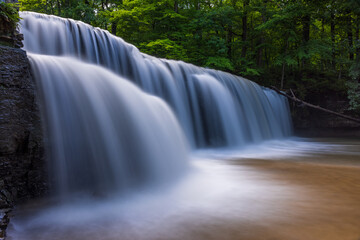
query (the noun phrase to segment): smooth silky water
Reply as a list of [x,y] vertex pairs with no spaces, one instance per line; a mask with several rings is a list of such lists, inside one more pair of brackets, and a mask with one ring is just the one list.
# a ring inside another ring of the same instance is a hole
[[360,239],[360,187],[359,140],[315,140],[291,138],[292,131],[288,104],[285,98],[248,80],[224,72],[201,68],[182,62],[155,58],[141,53],[133,46],[107,32],[73,20],[33,13],[21,13],[25,44],[38,90],[38,98],[43,118],[46,150],[52,187],[50,197],[15,208],[8,231],[9,239],[49,240],[56,239],[266,239]]
[[139,191],[135,194],[104,199],[88,198],[78,198],[67,204],[55,205],[48,201],[39,201],[17,208],[8,231],[10,239],[56,240],[75,239],[123,239],[127,240],[140,239],[205,239],[296,239],[357,240],[360,236],[360,141],[345,139],[293,139],[284,141],[273,141],[260,144],[261,153],[252,147],[243,150],[245,154],[224,152],[216,154],[205,152],[197,153],[197,158],[191,161],[192,170],[179,181],[170,187],[156,191]]

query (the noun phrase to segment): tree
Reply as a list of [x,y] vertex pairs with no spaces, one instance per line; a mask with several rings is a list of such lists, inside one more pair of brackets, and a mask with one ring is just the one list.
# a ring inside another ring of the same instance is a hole
[[159,57],[183,60],[201,66],[214,68],[244,76],[267,86],[276,85],[280,87],[297,89],[300,97],[321,95],[322,92],[334,92],[345,96],[348,88],[347,82],[353,82],[352,72],[356,72],[360,51],[359,33],[360,19],[360,2],[356,0],[284,0],[278,1],[262,0],[104,0],[20,0],[21,9],[53,14],[78,19],[105,29],[135,45],[143,52]]

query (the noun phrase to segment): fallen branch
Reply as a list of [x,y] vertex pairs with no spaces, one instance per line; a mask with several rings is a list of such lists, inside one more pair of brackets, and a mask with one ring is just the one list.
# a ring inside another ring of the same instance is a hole
[[314,105],[306,102],[302,100],[297,98],[291,89],[290,90],[292,96],[288,95],[287,93],[283,92],[276,88],[277,87],[272,86],[271,88],[279,94],[284,96],[293,101],[304,105],[308,107],[323,111],[349,120],[359,123],[360,123],[360,119],[354,118],[343,114],[326,109],[319,106]]

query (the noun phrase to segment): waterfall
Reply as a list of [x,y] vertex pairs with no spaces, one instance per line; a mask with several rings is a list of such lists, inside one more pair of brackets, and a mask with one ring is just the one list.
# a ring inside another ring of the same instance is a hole
[[191,149],[208,148],[240,148],[245,145],[275,138],[282,138],[291,135],[292,129],[287,100],[273,91],[262,87],[251,81],[228,73],[199,67],[183,62],[156,58],[142,53],[135,47],[112,35],[108,32],[74,20],[30,12],[21,12],[21,32],[25,35],[24,48],[29,54],[33,72],[39,87],[39,93],[45,120],[47,139],[49,139],[50,156],[54,161],[54,173],[58,183],[58,190],[64,195],[82,190],[98,192],[129,188],[151,182],[163,182],[182,172],[186,167],[188,145]]
[[[22,29],[25,39],[24,44],[27,51],[40,54],[72,56],[83,61],[100,65],[134,82],[146,92],[158,96],[166,101],[174,111],[192,147],[241,146],[246,143],[256,142],[268,139],[290,136],[291,132],[287,102],[283,97],[271,92],[272,90],[262,88],[255,83],[240,77],[219,71],[197,67],[183,62],[156,58],[143,54],[135,47],[101,29],[92,27],[82,22],[37,13],[21,12],[22,22]],[[223,99],[214,92],[217,86],[221,86],[219,91],[224,97]],[[221,104],[222,99],[231,105]]]
[[68,57],[57,57],[33,54],[29,54],[32,70],[37,82],[43,109],[47,135],[50,149],[49,153],[53,168],[52,175],[55,176],[57,193],[61,196],[67,196],[73,193],[84,192],[94,194],[102,194],[121,191],[144,185],[165,182],[181,173],[185,169],[188,156],[188,146],[184,135],[174,114],[165,102],[159,98],[145,93],[130,82],[101,67],[84,63]]

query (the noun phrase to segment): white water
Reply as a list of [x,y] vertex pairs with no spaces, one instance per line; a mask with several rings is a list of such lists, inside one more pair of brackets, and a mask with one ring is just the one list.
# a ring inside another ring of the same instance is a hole
[[[35,13],[23,12],[21,30],[24,34],[24,47],[30,55],[33,72],[39,87],[40,102],[43,108],[50,160],[57,185],[57,190],[63,197],[75,192],[86,191],[97,195],[113,191],[118,192],[155,182],[164,182],[180,174],[187,164],[187,144],[193,149],[216,148],[238,150],[249,144],[254,144],[266,140],[288,137],[291,133],[291,124],[287,100],[269,89],[262,88],[253,82],[224,72],[201,68],[181,62],[155,58],[141,53],[133,46],[101,29],[95,28],[78,21]],[[135,83],[141,90],[129,82]],[[187,139],[183,139],[183,131]]]
[[250,143],[276,138],[291,136],[291,123],[286,99],[270,90],[262,88],[253,82],[224,72],[201,68],[179,61],[159,59],[140,53],[138,49],[105,31],[74,20],[39,14],[25,12],[21,14],[22,20],[22,30],[25,38],[24,47],[27,51],[40,54],[70,56],[77,58],[83,61],[103,66],[135,83],[146,92],[158,96],[167,102],[175,113],[185,133],[192,148],[225,147],[233,147],[238,148]]
[[[340,178],[333,179],[327,172],[340,166],[339,173],[349,170],[360,172],[359,141],[313,142],[303,139],[293,139],[283,141],[272,141],[255,148],[245,149],[244,159],[238,159],[238,153],[232,153],[236,160],[193,159],[190,163],[192,171],[170,188],[159,191],[140,191],[132,195],[99,199],[79,198],[65,204],[52,206],[45,202],[37,202],[35,206],[26,206],[17,210],[9,228],[9,239],[46,240],[78,240],[91,239],[114,240],[167,240],[194,239],[198,240],[219,239],[233,240],[238,239],[264,239],[264,236],[271,236],[270,239],[294,239],[305,234],[304,239],[322,239],[332,229],[341,233],[330,239],[344,239],[340,230],[348,225],[353,224],[357,230],[359,209],[355,199],[352,206],[349,201],[341,202],[342,195],[337,195],[331,191],[329,195],[324,194],[333,182],[342,182]],[[307,172],[315,172],[324,168],[317,176],[323,180],[329,178],[329,182],[320,182],[307,180]],[[358,182],[345,182],[345,192],[358,189]],[[332,221],[347,214],[355,210],[356,219],[342,218],[331,225]],[[296,173],[300,176],[299,181],[290,178]],[[337,215],[327,214],[333,209],[338,209]],[[320,229],[330,223],[328,228]],[[316,235],[317,229],[322,234]],[[315,226],[304,231],[309,226]],[[345,227],[343,234],[348,231]]]
[[188,146],[184,135],[171,109],[159,98],[145,93],[130,82],[101,67],[83,63],[69,57],[58,57],[29,54],[33,72],[37,82],[43,108],[46,131],[48,137],[49,157],[57,184],[56,189],[61,196],[66,196],[75,192],[86,192],[96,195],[122,191],[144,185],[165,182],[179,175],[186,168],[188,156]]
[[[167,234],[176,234],[177,221],[200,216],[202,222],[207,217],[211,218],[232,219],[242,214],[254,201],[248,197],[268,191],[279,192],[283,188],[272,187],[270,182],[262,185],[245,179],[249,176],[225,164],[208,159],[188,162],[189,155],[204,154],[210,155],[223,154],[237,156],[240,150],[244,151],[267,140],[282,139],[291,135],[291,123],[287,101],[283,97],[248,80],[223,72],[201,68],[182,62],[155,58],[141,53],[133,46],[107,32],[73,20],[33,13],[21,13],[25,47],[31,59],[31,65],[39,90],[39,97],[44,117],[49,161],[52,165],[51,176],[55,183],[55,190],[62,197],[68,199],[67,203],[38,209],[28,217],[15,219],[10,232],[13,239],[107,239],[147,239],[147,233],[157,232],[163,226],[167,227]],[[247,210],[246,217],[255,220],[264,219],[273,210],[257,205]],[[171,182],[171,187],[157,191],[149,186],[163,185]],[[101,196],[99,201],[88,195]],[[148,238],[157,239],[156,234]],[[87,193],[80,196],[74,193]]]

